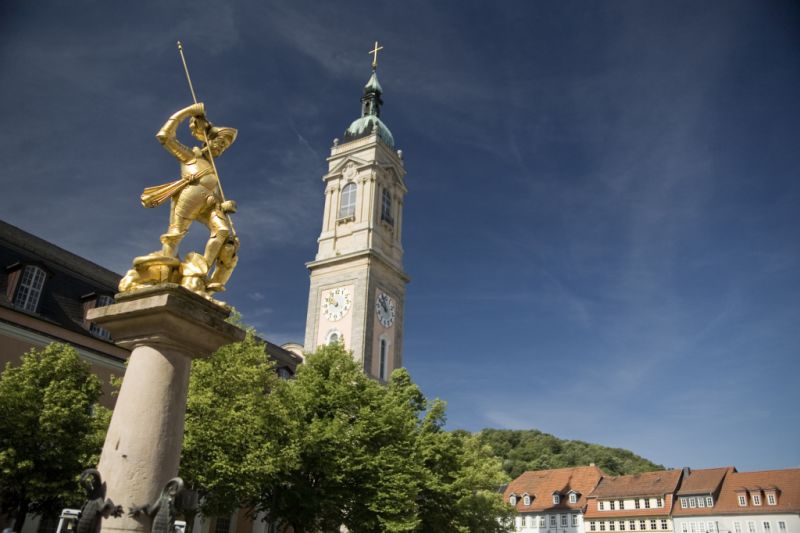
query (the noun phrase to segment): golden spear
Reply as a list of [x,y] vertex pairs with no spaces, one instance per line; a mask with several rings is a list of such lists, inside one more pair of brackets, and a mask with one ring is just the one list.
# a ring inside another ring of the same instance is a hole
[[[214,172],[217,177],[217,185],[222,202],[225,202],[225,198],[220,179],[211,150],[206,129],[203,127],[203,134],[206,145],[209,159],[211,163]],[[188,69],[183,50],[182,43],[178,40],[177,45],[189,87],[194,103],[198,103]],[[231,239],[236,238],[236,233],[230,214],[226,212],[225,215],[231,230]]]

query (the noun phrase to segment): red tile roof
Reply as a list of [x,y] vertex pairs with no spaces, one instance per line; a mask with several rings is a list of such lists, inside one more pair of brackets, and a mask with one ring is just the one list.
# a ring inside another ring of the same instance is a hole
[[[730,472],[725,476],[719,496],[713,508],[696,509],[681,509],[677,505],[675,514],[686,515],[731,514],[800,513],[800,468],[791,469],[751,472]],[[769,505],[767,499],[767,492],[772,489],[776,490],[776,505]],[[747,501],[747,506],[738,505],[738,495],[744,491]],[[752,497],[754,493],[760,495],[761,505],[757,506],[752,504]]]
[[660,496],[675,493],[682,472],[678,470],[665,470],[631,475],[606,477],[599,483],[596,489],[592,492],[591,496],[601,498]]
[[[538,512],[550,510],[580,510],[586,503],[586,496],[592,492],[604,474],[597,466],[585,466],[557,469],[525,472],[510,483],[504,491],[504,498],[507,502],[512,494],[516,494],[518,500],[515,508],[520,512]],[[578,496],[576,503],[570,503],[568,495],[570,491],[575,491]],[[527,493],[531,498],[531,506],[524,506],[522,496]],[[553,505],[553,493],[561,494],[560,504]]]
[[687,475],[683,476],[677,495],[704,495],[713,494],[717,492],[721,485],[725,476],[729,472],[736,472],[735,467],[723,467],[716,468],[693,470],[689,470]]

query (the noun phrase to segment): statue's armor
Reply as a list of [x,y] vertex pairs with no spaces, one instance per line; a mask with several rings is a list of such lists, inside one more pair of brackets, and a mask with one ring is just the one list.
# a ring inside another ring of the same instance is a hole
[[227,239],[231,232],[228,221],[220,206],[219,185],[218,178],[210,161],[202,154],[197,153],[177,140],[176,131],[179,124],[188,117],[198,114],[202,110],[196,105],[181,110],[169,118],[156,136],[166,150],[176,157],[181,163],[181,178],[190,182],[172,197],[172,205],[168,232],[161,237],[165,253],[177,257],[177,246],[188,231],[192,221],[197,220],[207,226],[211,234],[204,256],[210,267],[221,247]]

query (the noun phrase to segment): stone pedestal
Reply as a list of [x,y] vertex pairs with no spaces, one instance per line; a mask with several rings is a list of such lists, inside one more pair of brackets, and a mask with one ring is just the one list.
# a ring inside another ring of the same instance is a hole
[[102,532],[148,532],[150,528],[149,517],[127,517],[128,507],[154,503],[168,479],[177,476],[183,435],[189,372],[193,358],[207,356],[221,346],[244,339],[244,331],[224,321],[230,313],[217,305],[175,284],[166,284],[117,295],[117,304],[91,310],[86,318],[107,329],[117,344],[132,350],[125,375],[109,427],[98,468],[107,487],[106,496],[125,508],[125,516],[103,520]]

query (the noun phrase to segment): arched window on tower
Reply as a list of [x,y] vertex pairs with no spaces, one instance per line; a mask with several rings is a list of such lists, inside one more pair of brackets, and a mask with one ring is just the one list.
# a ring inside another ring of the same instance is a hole
[[392,214],[392,201],[391,194],[388,189],[384,188],[382,191],[381,218],[381,220],[386,222],[392,226],[394,221]]
[[342,189],[340,199],[340,204],[338,220],[354,218],[355,213],[357,188],[356,183],[349,183]]

